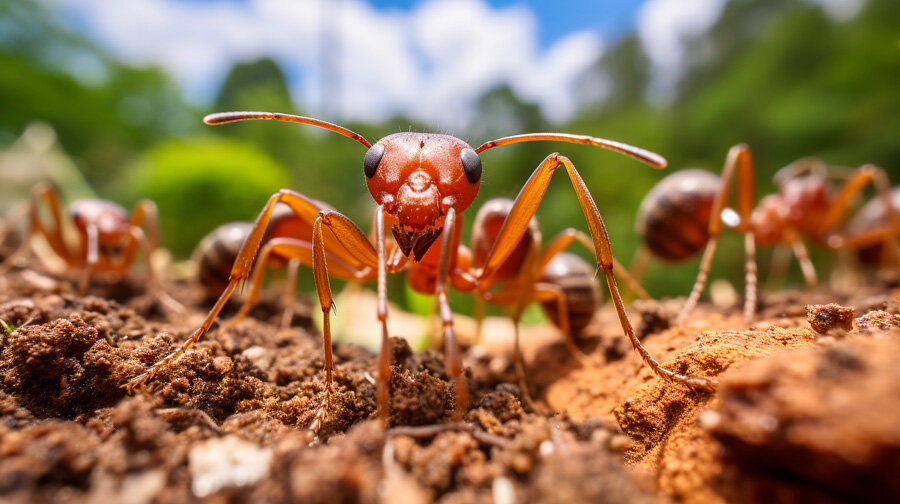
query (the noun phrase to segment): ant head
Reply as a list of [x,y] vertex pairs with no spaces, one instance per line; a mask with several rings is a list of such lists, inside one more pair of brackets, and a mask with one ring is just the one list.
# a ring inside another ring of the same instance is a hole
[[416,260],[420,259],[439,236],[444,217],[452,207],[458,214],[469,206],[477,194],[480,185],[482,168],[481,160],[472,147],[460,139],[446,135],[415,133],[397,133],[381,139],[368,150],[363,163],[367,186],[374,200],[399,221],[392,231],[403,252],[408,255],[412,252]]

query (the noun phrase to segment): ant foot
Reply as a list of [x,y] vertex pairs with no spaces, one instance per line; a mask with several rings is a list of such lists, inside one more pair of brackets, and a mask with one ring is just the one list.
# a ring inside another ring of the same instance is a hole
[[317,438],[324,431],[324,427],[328,421],[332,395],[331,386],[328,386],[324,394],[325,395],[324,400],[317,410],[312,421],[309,426],[309,428]]

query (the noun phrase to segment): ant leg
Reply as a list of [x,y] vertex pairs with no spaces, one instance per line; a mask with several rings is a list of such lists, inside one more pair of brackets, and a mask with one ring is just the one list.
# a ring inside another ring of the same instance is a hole
[[[296,263],[299,268],[300,264],[313,267],[312,252],[312,244],[304,240],[284,237],[270,239],[261,249],[257,257],[250,279],[251,289],[249,294],[238,313],[222,326],[222,330],[229,330],[242,320],[257,303],[270,259],[273,254],[290,259],[290,263]],[[326,252],[331,276],[343,279],[360,279],[361,272],[354,270],[339,259],[332,257]],[[295,287],[296,282],[289,281],[290,287]]]
[[856,169],[847,179],[841,187],[838,194],[834,199],[819,227],[820,235],[828,236],[827,244],[833,248],[848,248],[837,233],[833,233],[842,217],[847,211],[854,197],[864,189],[870,183],[875,186],[878,198],[882,201],[887,217],[887,233],[884,241],[885,245],[885,259],[888,264],[897,265],[900,261],[900,214],[894,206],[892,202],[890,181],[883,169],[869,164]]
[[549,300],[556,302],[560,323],[560,328],[563,333],[564,341],[570,353],[580,365],[584,365],[587,360],[587,356],[577,345],[571,330],[570,317],[568,302],[564,293],[556,285],[540,284],[535,285],[535,294],[536,300],[549,295]]
[[[236,259],[232,268],[229,281],[224,291],[198,329],[177,349],[153,365],[145,372],[128,381],[124,386],[129,391],[133,391],[136,387],[141,386],[151,379],[164,367],[170,365],[194,345],[210,328],[223,307],[239,283],[245,280],[249,276],[252,265],[264,235],[274,207],[277,202],[285,202],[295,213],[303,218],[312,220],[319,213],[319,208],[312,200],[301,194],[287,189],[283,189],[277,193],[272,195],[257,218]],[[348,254],[347,250],[342,250],[343,254]]]
[[766,290],[773,291],[779,290],[784,287],[788,269],[791,259],[791,250],[781,244],[776,244],[773,249],[768,276],[766,283]]
[[138,202],[132,210],[130,220],[132,226],[143,228],[150,252],[155,251],[158,245],[158,210],[156,205],[153,201],[145,199]]
[[78,296],[84,296],[89,285],[94,271],[98,262],[99,258],[98,230],[96,225],[89,224],[86,228],[87,251],[86,260],[86,266],[84,270],[82,278],[79,284],[78,291]]
[[628,269],[633,279],[639,283],[642,279],[651,257],[649,251],[645,245],[641,242],[635,252],[629,267]]
[[480,290],[473,293],[474,299],[473,317],[476,325],[475,332],[475,344],[479,346],[482,342],[482,328],[485,316],[486,316],[486,301]]
[[[7,271],[14,263],[27,254],[31,246],[31,242],[35,235],[43,236],[54,252],[67,263],[71,266],[75,264],[76,260],[66,245],[62,233],[60,206],[58,194],[51,185],[42,182],[35,185],[32,190],[26,212],[28,217],[28,228],[25,238],[19,248],[9,255],[0,265],[0,273]],[[38,211],[41,200],[45,202],[53,223],[52,230],[42,223],[38,215]]]
[[[676,324],[682,323],[696,305],[705,286],[717,243],[722,230],[722,215],[732,184],[733,173],[737,172],[736,193],[738,211],[741,221],[737,228],[745,234],[752,235],[753,231],[749,224],[755,198],[755,184],[753,163],[750,151],[746,144],[737,144],[729,150],[721,176],[721,185],[712,205],[708,230],[709,238],[701,263],[697,278],[690,294],[675,319]],[[748,323],[755,316],[757,283],[754,238],[750,237],[745,240],[745,251],[746,255],[745,270],[746,274],[744,316]]]
[[299,268],[301,264],[299,260],[292,258],[288,263],[287,270],[287,274],[284,298],[285,306],[280,326],[286,328],[290,327],[294,312],[294,302],[295,304]]
[[795,231],[791,230],[785,230],[789,237],[788,240],[799,263],[808,289],[814,289],[818,284],[817,276],[815,268],[810,258],[806,247]]
[[535,170],[517,197],[483,269],[478,274],[478,278],[488,278],[499,267],[512,251],[525,231],[531,218],[535,213],[553,175],[558,167],[565,167],[578,197],[580,205],[590,228],[598,269],[603,269],[606,279],[623,331],[646,364],[655,372],[665,378],[685,384],[710,390],[715,388],[717,382],[713,379],[679,374],[661,366],[640,343],[636,336],[625,311],[624,305],[618,290],[613,270],[613,257],[608,234],[597,207],[582,178],[569,159],[556,153],[547,157]]
[[526,372],[524,364],[524,360],[520,346],[520,318],[517,314],[514,318],[514,350],[513,354],[514,358],[514,365],[516,372],[522,402],[525,407],[531,411],[536,411],[535,404],[528,388]]
[[448,292],[448,283],[450,272],[450,265],[453,260],[451,255],[456,253],[454,234],[457,226],[457,218],[455,209],[451,207],[445,216],[444,227],[441,236],[441,245],[435,291],[439,307],[445,347],[445,365],[447,373],[453,381],[456,394],[456,414],[459,418],[468,408],[468,389],[462,375],[463,370],[461,357],[453,326],[453,314],[449,303]]
[[148,292],[155,296],[160,302],[173,312],[184,312],[184,306],[164,291],[159,283],[153,265],[153,254],[158,244],[158,212],[156,204],[150,200],[141,200],[136,204],[131,213],[130,222],[130,238],[121,257],[123,258],[120,274],[125,274],[129,265],[134,262],[135,245],[139,246],[145,263],[145,275]]
[[[567,228],[558,233],[548,244],[542,252],[538,262],[538,271],[542,272],[551,259],[570,245],[576,241],[582,245],[594,255],[594,248],[591,239],[584,233],[573,228]],[[615,273],[624,284],[636,295],[641,299],[646,300],[652,300],[651,296],[646,292],[635,277],[617,260],[613,257],[613,265]]]
[[757,301],[757,285],[758,281],[757,266],[755,258],[755,236],[753,232],[749,231],[745,234],[745,290],[744,321],[751,322],[755,316]]
[[321,210],[313,225],[313,242],[312,257],[314,280],[323,315],[323,334],[325,341],[326,382],[330,393],[333,380],[332,375],[332,356],[330,326],[330,313],[335,306],[330,285],[326,254],[326,243],[322,227],[327,227],[339,244],[365,262],[370,272],[373,268],[377,271],[378,287],[378,318],[382,326],[382,344],[378,361],[377,395],[379,415],[386,425],[389,412],[389,384],[391,372],[390,363],[391,353],[387,323],[386,262],[384,239],[383,209],[380,205],[376,211],[376,243],[375,248],[362,230],[348,218],[333,210]]

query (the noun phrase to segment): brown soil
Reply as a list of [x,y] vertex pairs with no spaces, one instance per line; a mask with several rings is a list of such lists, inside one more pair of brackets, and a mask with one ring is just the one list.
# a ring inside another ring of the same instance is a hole
[[537,411],[528,411],[519,400],[510,353],[470,354],[465,364],[472,399],[463,420],[454,419],[455,397],[439,352],[413,353],[403,339],[392,339],[391,413],[386,431],[375,416],[374,355],[351,344],[335,344],[335,387],[326,404],[321,339],[310,321],[311,304],[299,300],[294,328],[280,329],[278,296],[270,292],[249,318],[227,333],[216,328],[175,365],[159,373],[147,388],[130,397],[121,386],[178,345],[201,321],[209,305],[192,285],[168,284],[165,289],[187,307],[179,313],[144,292],[136,279],[94,286],[87,297],[77,297],[72,286],[78,278],[57,278],[32,270],[15,270],[0,278],[0,320],[13,329],[0,331],[0,501],[7,502],[292,502],[827,502],[896,501],[900,496],[900,316],[900,289],[884,286],[845,297],[822,292],[769,294],[761,301],[759,321],[748,327],[737,309],[721,310],[703,304],[683,327],[668,324],[680,300],[638,304],[630,310],[646,347],[665,365],[679,372],[718,377],[721,387],[715,393],[694,390],[656,378],[631,351],[612,312],[604,308],[579,341],[589,358],[580,365],[551,332],[524,342],[530,389]]

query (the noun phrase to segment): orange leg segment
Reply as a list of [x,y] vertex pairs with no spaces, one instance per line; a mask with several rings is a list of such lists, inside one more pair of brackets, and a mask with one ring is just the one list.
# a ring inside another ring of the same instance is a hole
[[736,195],[738,211],[741,221],[738,229],[749,236],[745,240],[745,250],[746,258],[745,271],[746,275],[744,317],[748,322],[755,316],[757,280],[756,276],[755,241],[749,223],[755,200],[755,181],[752,157],[749,148],[744,144],[738,144],[731,148],[727,155],[721,178],[721,186],[712,205],[708,230],[709,238],[700,266],[697,278],[690,294],[675,319],[676,324],[683,322],[696,305],[705,286],[711,264],[722,228],[721,214],[725,207],[732,185],[732,180],[736,172]]
[[614,261],[608,234],[596,205],[583,180],[571,161],[567,158],[555,153],[547,157],[537,168],[518,195],[512,208],[485,263],[484,269],[477,274],[478,278],[489,277],[511,252],[525,231],[531,218],[535,213],[553,175],[558,167],[564,167],[567,172],[575,190],[590,230],[598,267],[604,271],[608,287],[618,315],[623,331],[646,364],[656,373],[670,380],[705,389],[713,389],[717,383],[714,379],[679,374],[661,366],[640,343],[626,314],[623,302],[618,290],[614,274]]

